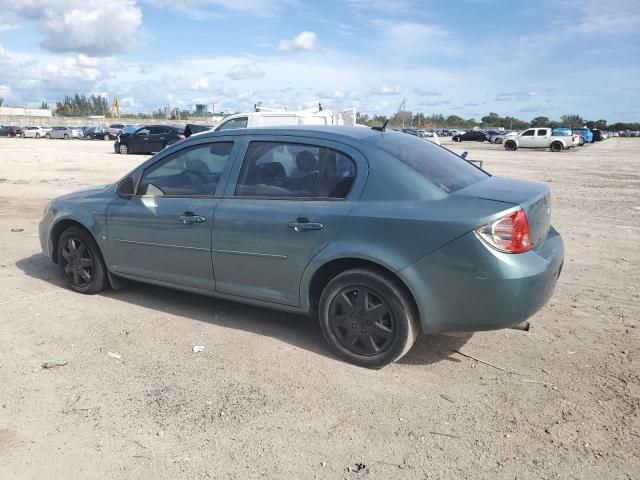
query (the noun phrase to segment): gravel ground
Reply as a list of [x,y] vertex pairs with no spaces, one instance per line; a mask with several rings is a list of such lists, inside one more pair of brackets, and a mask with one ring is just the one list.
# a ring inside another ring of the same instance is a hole
[[[325,344],[315,320],[140,284],[94,296],[77,295],[64,287],[56,266],[40,253],[36,227],[47,199],[66,192],[117,179],[147,157],[113,155],[111,142],[0,139],[0,479],[346,478],[538,479],[551,478],[640,479],[640,249],[640,139],[616,139],[557,154],[540,151],[507,152],[495,145],[447,144],[458,153],[466,150],[494,174],[545,182],[552,188],[554,225],[565,237],[566,263],[553,300],[533,318],[529,333],[512,330],[480,333],[467,337],[423,336],[404,359],[377,372],[355,367],[336,359]],[[65,365],[44,370],[43,362],[58,362]],[[193,345],[205,346],[203,352],[193,353]],[[488,363],[461,356],[456,350]]]

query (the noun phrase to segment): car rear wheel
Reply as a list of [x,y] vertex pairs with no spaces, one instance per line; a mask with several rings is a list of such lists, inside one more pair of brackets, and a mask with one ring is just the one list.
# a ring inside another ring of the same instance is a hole
[[110,140],[109,139],[109,135],[104,135],[103,139],[106,141]]
[[23,139],[27,137],[25,135],[23,132],[21,135],[21,139],[22,137]]
[[559,142],[553,142],[550,147],[552,152],[559,152],[561,151],[563,147],[561,143]]
[[384,274],[368,269],[354,269],[343,272],[330,281],[321,295],[319,306],[319,321],[325,338],[334,351],[343,359],[357,365],[370,368],[380,368],[399,359],[409,351],[415,342],[418,332],[418,317],[412,302],[398,285]]
[[94,294],[104,290],[108,286],[106,271],[100,250],[95,241],[88,232],[81,228],[73,226],[69,228],[62,233],[57,242],[57,254],[58,264],[64,276],[67,285],[74,291],[85,294]]
[[64,134],[64,140],[68,140],[69,138],[68,134]]
[[121,143],[118,148],[119,153],[122,154],[128,154],[128,146],[125,144],[123,144]]
[[45,136],[47,139],[51,139],[51,135],[50,134],[46,134]]
[[40,139],[40,134],[38,133],[36,133],[35,137],[36,139]]
[[455,142],[461,142],[461,138],[456,136],[451,139]]
[[504,143],[504,148],[509,151],[514,151],[517,149],[517,145],[516,142],[512,140],[509,140]]

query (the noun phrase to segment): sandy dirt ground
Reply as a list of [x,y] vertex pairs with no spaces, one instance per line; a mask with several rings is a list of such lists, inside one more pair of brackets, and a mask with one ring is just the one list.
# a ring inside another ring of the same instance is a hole
[[[492,145],[446,143],[457,152],[467,151],[491,173],[547,183],[552,188],[552,222],[565,238],[566,263],[553,300],[533,318],[529,333],[512,330],[478,333],[468,337],[422,336],[412,351],[399,362],[376,372],[352,366],[333,357],[313,319],[132,283],[124,289],[93,296],[74,294],[65,287],[56,266],[40,252],[36,228],[46,202],[57,195],[117,179],[147,157],[113,155],[111,142],[14,139],[0,138],[0,479],[336,478],[640,479],[640,139],[612,139],[569,152],[507,151]],[[43,370],[43,362],[67,362],[64,366]],[[460,355],[457,350],[494,366]],[[194,354],[194,344],[206,349]]]

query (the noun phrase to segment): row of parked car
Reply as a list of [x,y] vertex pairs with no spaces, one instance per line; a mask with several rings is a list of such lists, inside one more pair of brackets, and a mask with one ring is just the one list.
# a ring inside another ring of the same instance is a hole
[[108,127],[94,126],[71,127],[65,126],[48,127],[36,126],[16,127],[18,126],[0,126],[0,136],[28,138],[67,139],[89,139],[112,140],[116,139],[119,134],[135,131],[138,127],[134,125],[124,124],[113,124]]

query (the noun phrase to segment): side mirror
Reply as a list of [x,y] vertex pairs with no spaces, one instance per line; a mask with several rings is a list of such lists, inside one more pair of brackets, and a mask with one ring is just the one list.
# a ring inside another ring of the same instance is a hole
[[134,194],[134,183],[133,179],[129,177],[123,180],[118,184],[117,189],[117,193],[119,197],[126,198],[131,198]]
[[466,159],[467,155],[468,157],[468,152],[466,151],[464,152],[459,156],[463,159]]

